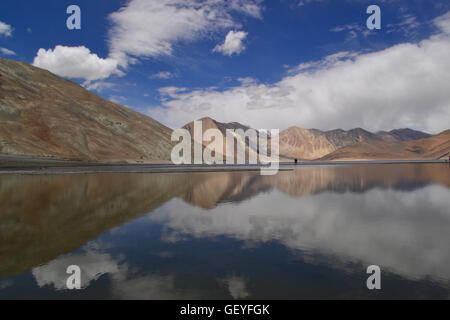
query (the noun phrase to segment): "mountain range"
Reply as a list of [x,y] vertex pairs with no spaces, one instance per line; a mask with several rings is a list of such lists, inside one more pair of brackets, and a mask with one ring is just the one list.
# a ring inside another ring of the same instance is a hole
[[[141,163],[170,162],[170,154],[175,143],[171,141],[171,129],[151,118],[125,107],[104,99],[75,83],[57,76],[45,70],[34,67],[25,63],[0,58],[0,155],[20,156],[102,162]],[[407,128],[373,133],[363,129],[322,131],[317,129],[305,129],[293,126],[279,133],[281,159],[290,161],[294,159],[307,160],[417,159],[437,159],[447,157],[450,153],[450,129],[436,136]],[[240,129],[247,130],[251,127],[238,122],[222,123],[210,118],[199,119],[203,126],[203,131],[210,129],[219,129],[224,135],[227,129]],[[239,144],[245,148],[247,154],[258,154],[258,149],[250,146],[248,142],[235,136]],[[183,127],[193,133],[193,121]],[[205,147],[209,144],[202,141],[196,141]],[[223,155],[228,155],[224,146]]]
[[[387,159],[425,159],[440,158],[448,155],[450,149],[448,132],[444,132],[437,136],[433,136],[427,133],[406,128],[394,130],[387,132],[383,131],[375,133],[370,132],[361,128],[352,129],[348,131],[340,129],[329,131],[323,131],[315,129],[308,130],[296,127],[292,127],[280,133],[280,155],[289,158],[296,158],[304,160],[364,160]],[[417,140],[417,143],[410,143]]]

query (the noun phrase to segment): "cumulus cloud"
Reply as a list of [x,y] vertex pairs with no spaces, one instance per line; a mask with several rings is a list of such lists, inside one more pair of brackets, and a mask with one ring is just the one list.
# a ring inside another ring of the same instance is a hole
[[221,121],[240,121],[261,129],[266,128],[278,128],[283,129],[293,125],[309,128],[314,127],[326,129],[363,127],[374,131],[403,127],[411,127],[436,133],[448,128],[450,121],[450,93],[447,86],[450,81],[450,35],[449,31],[450,13],[435,20],[440,32],[418,43],[403,43],[380,51],[369,53],[347,52],[334,54],[322,60],[303,64],[291,70],[286,77],[273,84],[242,85],[225,90],[211,88],[200,90],[179,90],[172,88],[163,93],[162,108],[148,110],[150,114],[170,126],[177,127],[184,125],[187,120],[209,116]]
[[4,35],[2,36],[8,37],[12,36],[12,30],[13,32],[12,26],[5,23],[1,21],[0,22],[0,36]]
[[112,13],[109,17],[113,25],[109,37],[110,52],[111,57],[117,60],[123,66],[136,61],[140,57],[154,57],[173,54],[174,43],[182,41],[187,42],[195,40],[217,31],[227,28],[236,28],[241,26],[233,19],[232,12],[242,14],[257,18],[261,17],[261,0],[238,0],[228,1],[206,0],[201,1],[193,0],[160,0],[156,1],[140,0],[131,0],[117,12]]
[[2,48],[4,47],[0,48],[0,53],[2,53],[4,55],[15,55],[17,54],[13,51],[6,48]]
[[239,54],[245,50],[245,46],[243,42],[243,41],[246,37],[248,33],[243,31],[235,31],[231,30],[227,35],[223,44],[219,45],[216,46],[213,51],[223,53],[221,54],[230,56],[234,54]]
[[54,50],[50,49],[47,50],[40,48],[34,60],[33,65],[50,71],[60,76],[71,78],[84,79],[88,81],[92,81],[106,78],[113,74],[122,74],[117,68],[118,64],[116,60],[108,58],[106,59],[99,58],[95,53],[91,53],[89,49],[83,46],[76,47],[56,46]]

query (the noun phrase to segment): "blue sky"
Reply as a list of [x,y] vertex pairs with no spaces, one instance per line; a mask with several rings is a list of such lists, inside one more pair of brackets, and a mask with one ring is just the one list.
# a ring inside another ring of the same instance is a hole
[[[448,35],[450,2],[425,0],[404,1],[326,0],[229,0],[139,0],[53,1],[3,0],[0,4],[0,56],[31,63],[77,82],[104,97],[151,116],[171,127],[176,127],[203,116],[210,116],[220,121],[237,121],[261,128],[285,128],[292,125],[324,129],[364,127],[374,131],[407,126],[434,132],[449,128],[450,96],[444,86],[449,77],[442,69],[449,71]],[[68,30],[66,26],[66,7],[74,4],[81,8],[81,30]],[[366,8],[373,3],[381,8],[382,30],[368,30]],[[379,79],[372,88],[369,79]],[[397,61],[399,54],[405,54],[406,58]],[[371,67],[379,64],[379,71]],[[379,91],[374,97],[373,87]]]

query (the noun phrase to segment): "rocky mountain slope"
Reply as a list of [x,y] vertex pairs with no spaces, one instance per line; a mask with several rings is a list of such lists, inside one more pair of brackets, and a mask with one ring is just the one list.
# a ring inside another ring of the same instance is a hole
[[[393,130],[389,132],[378,132],[377,135],[381,137],[386,141],[407,141],[418,140],[428,138],[429,138],[433,135],[419,131],[414,130],[407,128],[403,128],[405,129],[401,129]],[[392,138],[388,138],[389,135]]]
[[408,141],[400,141],[391,142],[381,141],[369,143],[370,142],[363,142],[339,149],[323,157],[322,160],[374,160],[385,159],[389,160],[416,159],[436,159],[445,158],[450,155],[450,130],[448,130],[438,135],[423,139]]
[[315,129],[309,130],[318,136],[323,136],[330,142],[331,142],[335,150],[346,146],[365,141],[370,142],[382,140],[382,138],[375,134],[365,130],[361,128],[352,129],[347,131],[340,129],[333,130],[329,131],[323,131]]
[[[382,131],[375,133],[370,132],[361,128],[357,128],[346,131],[341,129],[326,131],[315,129],[305,129],[293,126],[281,132],[279,136],[280,155],[281,161],[289,161],[293,159],[306,160],[353,160],[368,159],[372,160],[409,159],[435,159],[445,157],[450,151],[450,139],[446,133],[436,136],[407,128],[388,131]],[[225,137],[226,129],[250,129],[250,127],[236,122],[230,123],[222,123],[207,117],[201,119],[203,132],[209,129],[219,129]],[[194,131],[193,121],[183,127],[190,131],[192,138]],[[249,150],[248,142],[238,140],[240,144],[245,146],[247,154],[258,150]],[[210,142],[199,141],[205,148]],[[223,155],[228,153],[225,146]]]
[[170,138],[172,130],[159,123],[151,118],[106,100],[86,90],[77,84],[59,77],[49,72],[24,63],[0,58],[0,154],[19,155],[96,161],[129,162],[154,162],[169,161],[172,148]]
[[336,150],[336,147],[323,135],[315,134],[311,131],[297,127],[292,127],[281,132],[279,136],[280,154],[281,155],[287,158],[296,158],[306,160],[313,160],[324,156]]
[[[233,152],[231,146],[227,146],[226,139],[226,134],[227,130],[237,130],[242,129],[245,133],[248,129],[252,129],[249,126],[243,125],[237,122],[225,123],[220,122],[208,117],[197,120],[202,123],[202,133],[210,129],[218,129],[222,134],[224,139],[223,144],[223,150],[222,154],[225,158]],[[251,146],[248,139],[243,140],[241,137],[236,134],[232,134],[235,139],[235,145],[237,145],[245,151],[247,162],[250,156],[258,157],[258,146]],[[189,131],[195,143],[202,144],[203,148],[207,148],[211,141],[199,141],[195,140],[194,133],[194,122],[190,122],[183,127]],[[234,154],[235,161],[237,157],[237,147],[235,147]],[[259,133],[256,134],[259,136]]]
[[[321,158],[330,159],[326,156],[333,154],[341,154],[337,151],[346,150],[352,146],[365,146],[366,149],[373,148],[372,152],[373,154],[371,159],[393,159],[393,155],[397,152],[401,152],[402,148],[398,143],[424,139],[432,137],[431,135],[426,133],[409,129],[401,129],[384,132],[373,133],[361,128],[352,129],[348,131],[340,129],[328,131],[323,131],[315,129],[306,130],[296,127],[292,127],[280,133],[280,154],[288,158],[296,158],[304,160],[313,160]],[[390,147],[393,148],[389,157],[383,150]],[[420,153],[412,153],[411,156],[420,157],[424,155]],[[347,159],[353,159],[350,152]],[[400,157],[406,153],[401,153],[397,155]]]

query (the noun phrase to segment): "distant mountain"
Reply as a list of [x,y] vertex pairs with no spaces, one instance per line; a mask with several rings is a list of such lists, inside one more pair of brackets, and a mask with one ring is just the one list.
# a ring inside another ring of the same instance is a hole
[[325,131],[314,129],[309,130],[319,136],[323,136],[334,146],[334,150],[351,145],[356,143],[363,142],[369,142],[378,141],[382,139],[375,134],[360,128],[358,128],[347,131],[340,129],[323,132]]
[[325,135],[315,132],[297,127],[290,127],[280,133],[279,137],[280,155],[287,158],[296,158],[306,160],[313,160],[324,156],[336,150],[336,147],[327,139]]
[[367,142],[362,142],[346,147],[340,149],[323,157],[321,160],[372,160],[411,159],[436,159],[445,158],[450,155],[450,129],[440,134],[424,139],[408,141],[396,141],[392,142],[380,141],[371,143]]
[[[206,117],[198,120],[196,120],[202,123],[202,133],[210,129],[218,129],[222,134],[224,138],[223,145],[223,150],[222,155],[227,156],[232,153],[231,149],[227,148],[226,139],[226,135],[227,129],[232,130],[236,130],[241,129],[245,131],[252,128],[237,122],[225,123],[219,122],[209,117]],[[248,159],[250,154],[257,157],[258,155],[258,146],[255,148],[250,148],[249,139],[243,140],[235,134],[233,134],[238,145],[245,150],[246,154],[246,158]],[[195,143],[200,143],[205,149],[211,142],[200,141],[196,141],[194,135],[194,122],[190,122],[183,127],[189,131]],[[235,150],[234,158],[236,159],[237,155]],[[257,135],[259,136],[259,132]]]
[[49,72],[24,63],[0,58],[0,154],[7,154],[96,161],[137,162],[169,161],[172,148],[171,135],[172,130],[152,119],[127,108],[105,100],[75,83],[61,78]]
[[[205,117],[203,118],[196,121],[198,121],[202,123],[202,127],[203,131],[204,132],[209,129],[219,129],[225,137],[226,135],[226,129],[235,130],[241,129],[245,131],[252,128],[250,127],[237,122],[225,123],[220,122],[213,119],[209,117]],[[192,121],[184,126],[183,128],[188,130],[190,132],[191,136],[193,136],[194,130],[194,122]]]
[[[304,160],[333,160],[344,159],[348,160],[367,159],[431,159],[445,156],[450,150],[446,149],[449,143],[448,138],[445,134],[435,137],[426,133],[409,129],[402,129],[373,133],[358,127],[347,131],[340,129],[325,131],[314,129],[305,129],[294,126],[281,132],[279,136],[280,157],[283,161],[295,159]],[[227,123],[222,123],[208,117],[198,120],[202,122],[203,132],[212,128],[220,130],[225,135],[227,129],[250,129],[250,127],[237,122]],[[193,135],[193,122],[184,126]],[[249,151],[248,140],[245,144],[246,152],[257,153],[257,149]],[[203,148],[209,144],[202,141]],[[222,154],[227,154],[225,146]],[[238,140],[241,145],[245,143]]]
[[[357,128],[346,131],[341,129],[327,131],[323,131],[316,129],[309,130],[293,127],[280,133],[280,154],[289,158],[296,158],[306,160],[312,160],[324,157],[326,159],[333,154],[340,154],[339,151],[356,145],[363,146],[367,149],[372,148],[378,148],[377,152],[374,151],[374,159],[381,155],[380,151],[387,147],[386,143],[405,142],[429,138],[433,135],[410,129],[403,129],[393,130],[389,132],[382,131],[377,133],[370,132],[361,128]],[[391,153],[390,158],[395,157]],[[349,154],[349,159],[353,159]],[[398,150],[403,149],[399,146]],[[394,155],[396,151],[393,150]],[[387,155],[381,156],[386,157]]]
[[407,128],[403,128],[405,129],[401,129],[393,130],[387,133],[385,132],[378,133],[380,136],[384,134],[387,134],[391,136],[397,141],[409,141],[429,138],[433,135],[423,132],[414,130]]

